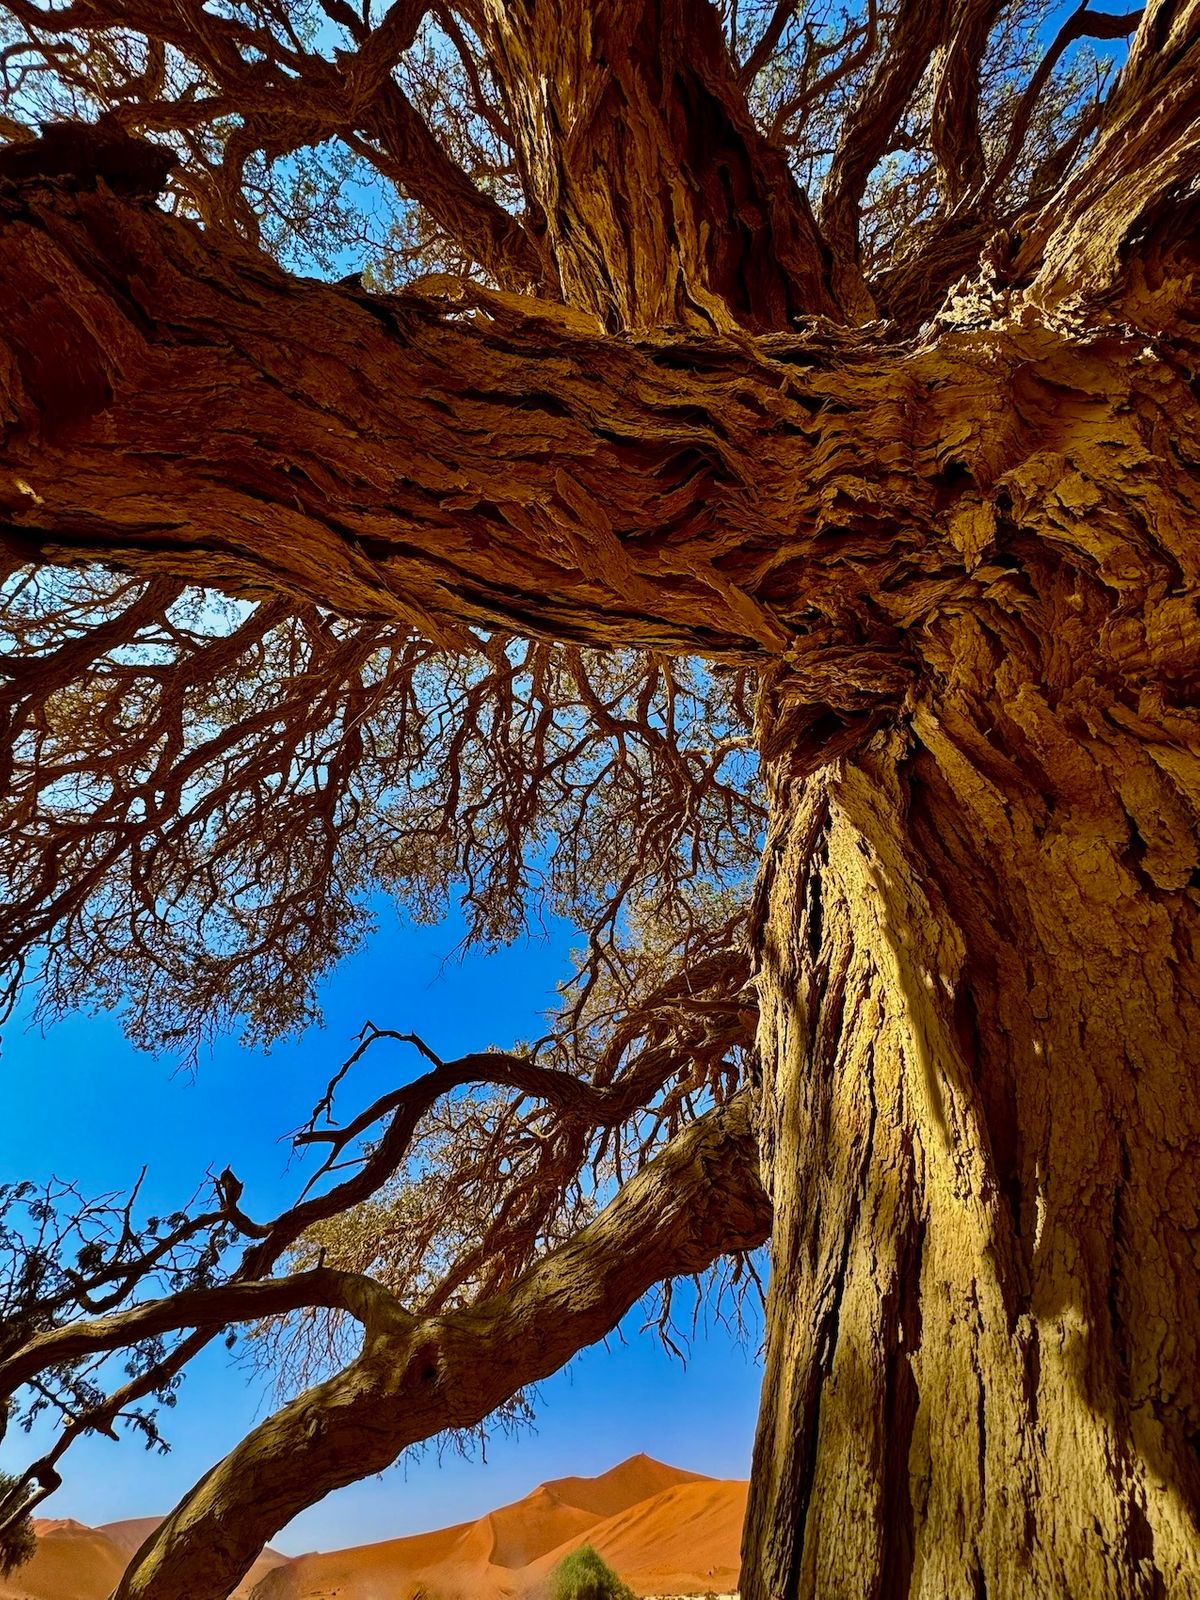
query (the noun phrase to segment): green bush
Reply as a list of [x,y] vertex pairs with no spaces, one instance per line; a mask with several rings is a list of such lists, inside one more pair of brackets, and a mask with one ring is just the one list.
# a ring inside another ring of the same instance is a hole
[[591,1545],[586,1545],[563,1559],[551,1574],[551,1600],[636,1600],[633,1592],[602,1559]]
[[[6,1577],[17,1568],[25,1564],[35,1553],[38,1544],[29,1517],[21,1517],[0,1535],[0,1576]],[[0,1473],[0,1501],[15,1485],[17,1480],[6,1473]]]

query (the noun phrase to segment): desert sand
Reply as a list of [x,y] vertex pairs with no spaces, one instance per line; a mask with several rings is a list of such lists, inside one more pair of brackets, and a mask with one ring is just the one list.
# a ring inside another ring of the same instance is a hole
[[[0,1581],[0,1600],[107,1600],[133,1554],[161,1519],[151,1517],[121,1521],[92,1528],[71,1519],[33,1519],[39,1548],[30,1562]],[[234,1595],[234,1600],[246,1600],[263,1575],[288,1558],[270,1549],[264,1551]]]
[[[239,1600],[436,1600],[536,1600],[546,1592],[548,1574],[565,1555],[589,1542],[639,1595],[727,1594],[736,1588],[746,1483],[708,1478],[638,1455],[597,1477],[569,1477],[546,1482],[523,1499],[474,1520],[424,1534],[289,1559],[267,1549],[236,1594]],[[158,1520],[145,1517],[92,1529],[73,1521],[40,1521],[38,1555],[0,1586],[0,1600],[106,1600],[126,1562]]]

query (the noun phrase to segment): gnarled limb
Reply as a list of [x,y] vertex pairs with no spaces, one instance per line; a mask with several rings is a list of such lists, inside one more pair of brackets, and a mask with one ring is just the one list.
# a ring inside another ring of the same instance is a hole
[[1200,217],[1200,4],[1195,0],[1160,0],[1146,7],[1131,47],[1129,61],[1105,110],[1095,146],[1029,228],[1015,263],[1014,276],[1037,273],[1030,296],[1043,306],[1084,301],[1094,312],[1107,305],[1113,314],[1153,333],[1176,321],[1180,332],[1194,335],[1200,276],[1196,245],[1197,221]]
[[[474,625],[761,662],[786,657],[790,699],[844,726],[893,708],[912,683],[921,630],[941,606],[962,602],[974,585],[963,528],[1015,473],[1071,473],[1084,465],[1085,441],[1064,424],[1057,460],[993,396],[1057,383],[1066,360],[1100,416],[1113,409],[1114,385],[1158,405],[1159,367],[1076,350],[1063,327],[999,323],[908,350],[822,329],[745,346],[667,336],[636,343],[612,339],[528,302],[479,291],[473,318],[413,297],[366,297],[290,279],[135,201],[32,182],[11,194],[0,239],[10,363],[5,377],[7,545],[17,554],[47,561],[110,559],[135,570],[297,593],[352,615],[405,620],[452,644]],[[1195,102],[1194,55],[1181,53],[1159,123]],[[1053,508],[1030,505],[1032,524],[1053,532]],[[970,461],[969,477],[942,469]]]
[[950,212],[984,180],[985,158],[980,123],[980,71],[989,35],[1007,0],[962,0],[951,9],[951,19],[946,39],[933,59],[933,100],[931,120],[931,142],[938,168],[942,207]]
[[[204,1344],[237,1323],[304,1314],[281,1333],[286,1361],[329,1369],[345,1360],[345,1318],[399,1329],[456,1309],[490,1304],[593,1219],[580,1172],[604,1162],[619,1175],[641,1169],[714,1098],[723,1105],[733,1089],[755,1015],[740,991],[746,971],[742,952],[718,952],[648,989],[603,1044],[572,1045],[568,1033],[544,1042],[560,1065],[502,1052],[481,1052],[443,1063],[420,1039],[366,1026],[358,1047],[331,1080],[295,1144],[327,1142],[333,1153],[309,1180],[296,1202],[270,1221],[257,1223],[242,1209],[243,1186],[229,1169],[211,1179],[218,1206],[141,1225],[133,1220],[140,1184],[126,1197],[86,1201],[71,1185],[42,1196],[25,1185],[0,1195],[7,1266],[0,1345],[0,1408],[23,1389],[35,1391],[61,1411],[62,1425],[50,1449],[0,1499],[0,1519],[24,1516],[59,1485],[61,1460],[80,1436],[132,1421],[154,1438],[153,1416],[133,1408],[164,1391]],[[327,1125],[337,1087],[372,1044],[389,1037],[414,1044],[434,1068],[338,1128]],[[106,1358],[126,1351],[128,1381],[106,1393]],[[29,1236],[7,1221],[10,1200],[29,1209]],[[79,1271],[55,1265],[63,1254],[78,1255]],[[56,1273],[65,1281],[56,1294],[39,1287]],[[332,1171],[343,1180],[320,1188]]]
[[1136,29],[1142,18],[1142,9],[1116,14],[1091,10],[1085,1],[1064,21],[1023,91],[1014,113],[1003,152],[987,180],[984,199],[990,197],[1006,182],[1025,142],[1039,98],[1044,91],[1061,57],[1071,44],[1083,38],[1112,39],[1128,38]]
[[949,23],[953,7],[945,0],[933,4],[918,0],[901,0],[887,43],[865,91],[846,120],[823,190],[819,215],[821,226],[839,261],[858,262],[860,213],[869,175],[888,148],[888,144]]
[[128,1347],[142,1339],[185,1329],[220,1328],[232,1323],[280,1315],[304,1306],[324,1306],[362,1315],[371,1295],[382,1291],[360,1276],[322,1268],[277,1279],[235,1282],[208,1289],[189,1290],[84,1322],[68,1324],[35,1337],[13,1356],[0,1363],[0,1391],[7,1395],[48,1367]]
[[521,1387],[548,1376],[579,1350],[605,1335],[646,1290],[666,1276],[701,1271],[724,1252],[752,1248],[766,1238],[771,1212],[757,1180],[757,1144],[750,1096],[745,1093],[682,1131],[573,1241],[543,1259],[506,1292],[470,1309],[418,1320],[368,1307],[362,1353],[348,1368],[298,1398],[256,1429],[200,1482],[144,1546],[121,1582],[113,1600],[224,1600],[271,1535],[305,1507],[332,1490],[391,1463],[405,1447],[444,1429],[476,1424]]
[[[824,327],[753,347],[668,335],[633,345],[533,302],[477,291],[473,317],[417,297],[375,297],[295,279],[147,206],[120,203],[106,190],[46,189],[33,179],[9,198],[0,235],[9,366],[4,376],[6,545],[17,559],[115,561],[142,572],[181,572],[219,586],[285,589],[350,615],[409,621],[439,642],[461,644],[474,624],[607,645],[623,643],[746,660],[797,646],[817,666],[823,650],[866,647],[888,697],[903,674],[893,622],[862,610],[864,564],[895,570],[906,558],[957,585],[954,554],[915,528],[929,515],[904,453],[920,411],[915,373],[901,358]],[[896,438],[898,447],[860,509],[860,441]],[[901,504],[915,526],[896,543],[893,528]],[[813,578],[798,595],[794,574]]]
[[629,0],[599,7],[528,0],[512,5],[488,2],[479,7],[489,55],[506,98],[526,191],[543,217],[567,302],[592,311],[613,331],[673,324],[724,331],[740,326],[756,332],[787,329],[795,317],[822,313],[840,317],[848,304],[833,285],[831,260],[808,203],[780,151],[755,128],[714,8],[707,0]]
[[[1200,162],[1200,27],[1195,6],[1168,2],[1115,16],[1081,7],[1063,24],[1017,103],[1005,148],[989,176],[972,193],[949,174],[969,168],[979,180],[983,170],[952,143],[941,167],[960,204],[929,219],[871,282],[882,309],[902,327],[911,329],[936,312],[951,284],[990,280],[997,286],[1020,285],[1039,309],[1085,299],[1092,315],[1103,302],[1116,315],[1154,332],[1194,299],[1195,174]],[[1062,150],[1048,153],[1041,176],[1021,213],[999,214],[994,203],[1021,151],[1035,107],[1063,51],[1080,38],[1119,39],[1135,31],[1130,58],[1112,95],[1075,129]],[[1098,128],[1098,136],[1082,163],[1073,165],[1079,146]],[[955,112],[946,127],[961,131],[969,119]],[[966,93],[970,73],[960,61],[959,88]],[[1148,284],[1141,262],[1151,259]]]

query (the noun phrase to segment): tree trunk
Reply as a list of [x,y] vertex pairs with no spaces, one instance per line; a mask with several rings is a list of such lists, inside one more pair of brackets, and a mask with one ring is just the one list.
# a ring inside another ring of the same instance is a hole
[[[744,1600],[1169,1597],[1200,1595],[1200,1260],[1196,1245],[1200,1178],[1200,951],[1197,940],[1200,768],[1194,716],[1168,709],[1170,689],[1104,695],[1103,632],[1075,572],[1044,559],[1013,572],[1010,651],[997,647],[996,618],[960,618],[946,631],[945,690],[858,757],[804,782],[775,771],[776,816],[755,915],[765,1093],[764,1154],[775,1210],[767,1366],[745,1543]],[[1196,654],[1196,610],[1192,601],[1158,637],[1160,686]]]

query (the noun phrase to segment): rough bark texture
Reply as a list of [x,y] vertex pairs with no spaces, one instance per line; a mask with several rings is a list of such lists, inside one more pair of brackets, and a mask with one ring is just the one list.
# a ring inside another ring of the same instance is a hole
[[[1153,116],[1120,99],[1091,159],[1023,247],[1039,275],[1024,301],[1092,302],[1097,338],[1057,371],[1028,365],[1016,376],[1000,433],[1037,445],[949,514],[980,589],[976,604],[945,609],[922,630],[920,686],[907,716],[869,750],[799,789],[783,769],[755,927],[769,1111],[763,1135],[776,1216],[768,1362],[745,1546],[746,1600],[911,1596],[1167,1597],[1200,1594],[1200,1274],[1196,1248],[1200,1150],[1200,716],[1200,490],[1197,469],[1194,18],[1160,16]],[[1175,399],[1115,401],[1112,385],[1157,359]],[[964,451],[950,451],[946,471],[985,485],[976,429],[963,418]],[[1120,358],[1105,342],[1119,315],[1148,335]],[[1148,72],[1145,23],[1130,73]]]
[[[289,278],[109,189],[26,183],[2,203],[0,300],[11,349],[0,391],[8,432],[0,506],[12,559],[96,560],[258,592],[283,588],[352,615],[397,616],[453,644],[471,624],[774,664],[791,717],[776,720],[773,742],[804,741],[814,763],[896,711],[924,673],[920,630],[942,610],[980,602],[999,579],[981,562],[1018,484],[1022,525],[1058,542],[1065,498],[1086,494],[1099,515],[1127,522],[1129,494],[1161,500],[1165,536],[1187,545],[1169,462],[1152,459],[1170,407],[1191,408],[1185,374],[1138,334],[1115,328],[1085,347],[1061,311],[944,330],[911,349],[825,328],[744,346],[674,334],[633,344],[481,290],[487,313],[467,322],[418,297],[369,297]],[[1101,458],[1080,427],[1103,428],[1126,410],[1144,417]],[[1077,397],[1056,412],[1045,396],[1061,386]],[[1040,405],[1051,432],[1023,413]]]
[[[1182,1596],[1200,1593],[1200,1346],[1197,1229],[1200,1051],[1200,723],[1193,700],[1200,649],[1192,511],[1175,545],[1168,511],[1118,532],[1099,511],[1092,481],[1081,475],[1055,548],[1022,535],[1020,513],[996,539],[989,606],[940,620],[936,691],[869,751],[799,788],[782,772],[756,927],[768,1113],[764,1133],[776,1218],[764,1406],[756,1445],[743,1588],[747,1600],[885,1596]],[[1195,460],[1192,426],[1171,447]]]
[[[901,358],[826,329],[766,343],[761,351],[674,334],[638,344],[614,341],[583,316],[480,290],[476,319],[415,296],[380,297],[298,280],[109,192],[29,183],[3,201],[1,306],[11,358],[0,378],[8,469],[0,498],[14,558],[112,558],[142,570],[182,570],[217,583],[276,589],[282,584],[349,614],[409,617],[436,637],[458,637],[464,624],[508,625],[554,637],[760,657],[790,642],[791,574],[831,522],[856,541],[856,561],[897,562],[893,531],[870,543],[880,505],[855,506],[860,435],[895,432],[894,412],[927,403]],[[835,608],[850,614],[856,643],[889,624],[861,611],[861,585],[847,579]],[[910,499],[912,518],[927,518],[914,491],[883,459],[873,488]],[[907,558],[925,563],[912,536]]]
[[735,77],[716,13],[706,0],[628,0],[578,11],[528,0],[516,5],[490,0],[483,8],[491,52],[506,92],[528,192],[535,196],[567,302],[595,312],[610,330],[678,324],[725,330],[739,325],[756,332],[786,329],[798,315],[842,312],[843,302],[832,286],[832,258],[783,153],[756,130]]

